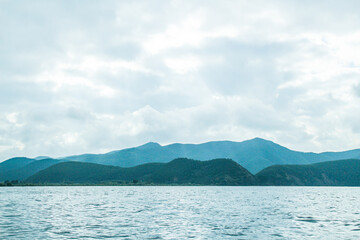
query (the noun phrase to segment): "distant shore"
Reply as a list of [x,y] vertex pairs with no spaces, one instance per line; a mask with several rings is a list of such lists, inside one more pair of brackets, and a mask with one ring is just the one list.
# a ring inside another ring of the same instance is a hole
[[[5,183],[3,182],[4,183],[0,183],[0,187],[16,187],[20,186],[23,187],[44,186],[223,186],[221,185],[210,185],[190,184],[192,183],[184,184],[165,184],[145,183],[141,182],[135,183],[83,183],[45,183],[41,184],[33,183],[25,183],[21,182],[17,183],[13,183],[9,182]],[[240,186],[238,185],[231,185],[234,186]],[[225,186],[230,186],[228,185],[222,185]]]
[[166,184],[144,183],[125,183],[121,184],[117,183],[103,183],[99,184],[85,183],[54,183],[42,184],[26,183],[10,184],[0,183],[0,188],[2,187],[6,188],[7,187],[47,187],[51,186],[52,187],[75,186],[140,186],[187,186],[210,187],[360,187],[360,186],[346,185],[341,186],[337,185],[310,185],[312,186],[306,185],[209,185],[193,184],[187,183],[189,184]]

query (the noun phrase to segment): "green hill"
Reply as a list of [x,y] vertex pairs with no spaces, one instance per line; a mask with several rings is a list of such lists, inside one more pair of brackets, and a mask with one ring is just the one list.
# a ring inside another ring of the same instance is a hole
[[307,165],[277,165],[269,167],[256,174],[259,184],[263,185],[306,186],[360,186],[360,160],[356,159],[351,159],[349,160],[342,160],[319,163]]
[[202,161],[180,158],[167,163],[150,163],[128,168],[89,163],[77,162],[65,162],[56,164],[36,173],[27,179],[28,183],[49,184],[69,184],[74,183],[85,184],[118,183],[131,182],[135,180],[145,183],[162,184],[187,184],[210,185],[259,185],[290,186],[360,186],[360,160],[355,159],[334,161],[305,165],[277,165],[266,168],[254,176],[244,168],[235,162],[229,159],[218,159],[207,161]]
[[180,159],[176,159],[167,164],[164,165],[152,174],[144,178],[147,180],[155,183],[176,184],[190,184],[213,185],[255,185],[255,179],[253,175],[244,168],[232,160],[228,159],[217,159],[209,161],[199,161],[182,158]]
[[139,177],[147,174],[154,171],[158,167],[158,163],[143,165],[128,169],[112,166],[103,165],[99,164],[76,162],[64,162],[52,166],[35,174],[26,180],[27,182],[38,183],[84,183],[97,184],[103,182],[115,182],[130,181]]
[[149,183],[164,184],[189,184],[212,185],[252,185],[256,182],[254,176],[238,164],[231,160],[227,159],[219,159],[207,161],[199,161],[187,159],[176,159],[168,163],[155,163],[145,164],[129,168],[124,168],[90,163],[70,162],[59,163],[37,173],[27,179],[28,183],[85,183],[96,184],[110,182],[120,182],[137,180]]

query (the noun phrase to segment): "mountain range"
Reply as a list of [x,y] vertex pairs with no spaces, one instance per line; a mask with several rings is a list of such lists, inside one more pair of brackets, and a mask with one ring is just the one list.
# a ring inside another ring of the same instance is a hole
[[[21,157],[13,158],[0,163],[0,181],[11,180],[18,180],[23,181],[31,179],[39,173],[48,173],[46,180],[50,180],[53,173],[58,179],[54,182],[74,182],[67,174],[74,175],[76,181],[83,182],[126,181],[137,180],[155,183],[168,184],[182,184],[187,183],[216,185],[220,183],[224,185],[253,185],[254,183],[262,185],[312,185],[306,179],[308,177],[314,180],[313,184],[326,185],[326,181],[321,178],[323,172],[316,170],[319,166],[331,166],[330,161],[346,159],[360,159],[360,149],[341,152],[310,153],[294,151],[270,141],[258,138],[240,142],[222,141],[199,144],[173,144],[162,146],[156,143],[150,143],[137,147],[115,151],[104,154],[86,154],[54,159],[42,156],[33,159]],[[238,178],[248,174],[240,174],[240,169],[245,169],[255,180],[241,182]],[[356,164],[357,160],[347,160],[336,165],[340,170],[342,165]],[[177,174],[187,174],[188,178],[184,178]],[[341,180],[328,183],[341,184]],[[192,173],[193,169],[203,169],[196,172]],[[206,161],[212,159],[224,159],[222,160]],[[74,172],[76,168],[84,171]],[[54,173],[58,170],[62,173]],[[345,170],[344,174],[350,171]],[[190,160],[196,159],[201,161]]]
[[315,153],[294,151],[268,140],[257,138],[241,142],[222,141],[210,142],[199,144],[182,144],[178,143],[162,146],[160,144],[151,142],[141,146],[137,147],[114,151],[104,154],[87,154],[65,157],[64,160],[86,162],[125,167],[131,167],[146,163],[156,162],[165,163],[177,158],[187,158],[201,160],[207,160],[219,158],[227,158],[232,159],[244,167],[249,171],[254,174],[269,166],[279,164],[308,164],[320,162],[344,159],[360,159],[360,149],[353,150],[342,152],[333,152]]

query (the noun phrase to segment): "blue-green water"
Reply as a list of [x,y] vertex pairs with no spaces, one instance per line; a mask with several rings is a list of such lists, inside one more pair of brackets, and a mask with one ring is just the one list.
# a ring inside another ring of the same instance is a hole
[[113,186],[109,187],[16,187],[0,188],[0,239],[189,239],[352,239],[360,239],[360,188],[330,187],[136,187]]

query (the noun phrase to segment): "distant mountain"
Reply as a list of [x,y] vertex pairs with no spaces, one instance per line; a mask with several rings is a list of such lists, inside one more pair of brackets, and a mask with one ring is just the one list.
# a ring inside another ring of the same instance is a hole
[[0,171],[7,171],[17,169],[22,167],[36,160],[34,160],[34,159],[22,157],[17,157],[6,160],[0,163]]
[[18,169],[19,169],[36,160],[28,158],[22,157],[15,157],[17,158],[12,158],[0,163],[0,181],[11,180],[18,180],[16,179],[12,179],[12,173]]
[[351,159],[349,160],[342,160],[319,163],[307,165],[277,165],[269,167],[256,174],[258,181],[261,185],[292,186],[360,186],[360,160],[356,159]]
[[33,158],[36,160],[51,159],[51,157],[45,156],[40,156]]
[[178,143],[162,146],[160,144],[151,142],[138,147],[125,149],[104,154],[88,154],[65,157],[64,159],[71,161],[75,161],[95,163],[109,165],[125,167],[130,167],[146,163],[156,162],[160,162],[164,163],[176,158],[186,158],[202,160],[206,160],[220,158],[227,158],[232,159],[244,167],[252,173],[256,173],[269,166],[279,164],[308,164],[327,161],[353,158],[360,159],[360,149],[343,152],[309,153],[294,151],[279,145],[273,142],[259,138],[255,138],[247,141],[239,142],[224,141],[210,142],[199,144],[180,144]]
[[159,184],[190,184],[213,185],[254,185],[256,181],[253,175],[234,161],[227,159],[218,159],[207,161],[198,161],[182,158],[184,159],[176,159],[168,163],[151,163],[129,168],[125,168],[88,163],[70,162],[59,163],[37,173],[27,179],[27,182],[36,183],[91,183],[93,184],[105,182],[115,182],[132,181],[134,180]]
[[[131,167],[147,163],[152,163],[157,162],[162,163],[166,163],[176,158],[182,158],[197,159],[203,161],[211,159],[222,158],[232,159],[254,174],[269,166],[287,164],[309,164],[328,161],[344,159],[360,159],[360,149],[341,152],[337,152],[311,153],[294,151],[270,141],[259,138],[255,138],[247,141],[239,142],[224,141],[210,142],[199,144],[181,144],[177,143],[163,146],[157,143],[150,142],[142,146],[115,151],[104,154],[86,154],[74,156],[70,156],[58,159],[64,161],[73,161],[95,163],[106,165],[125,167]],[[13,158],[0,163],[0,181],[9,179],[9,173],[14,169],[22,167],[34,161],[49,159],[48,157],[41,156],[34,159],[26,158]]]
[[0,181],[13,180],[19,180],[21,181],[26,179],[30,176],[36,173],[41,170],[48,168],[48,167],[58,163],[62,161],[59,160],[51,159],[36,160],[34,159],[24,158],[14,158],[6,161],[2,163],[0,163]]

